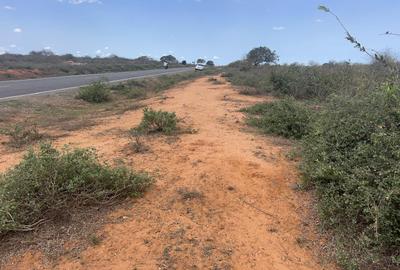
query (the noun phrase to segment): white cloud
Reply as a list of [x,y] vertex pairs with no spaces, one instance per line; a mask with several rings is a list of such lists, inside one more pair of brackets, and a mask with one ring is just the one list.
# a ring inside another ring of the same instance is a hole
[[6,48],[0,47],[0,55],[2,55],[6,53],[8,52],[4,49]]
[[320,23],[324,21],[321,19],[316,19],[315,22]]
[[14,48],[18,47],[14,44],[9,45],[10,48]]
[[214,56],[213,59],[216,60],[220,59],[220,57],[218,56]]
[[22,29],[20,28],[15,28],[13,31],[16,33],[21,33],[22,31]]
[[277,31],[281,31],[287,29],[283,26],[274,26],[272,29],[272,30]]
[[4,9],[9,10],[14,10],[17,8],[7,5],[3,7]]
[[102,53],[102,50],[98,49],[97,51],[96,49],[96,54],[98,55]]
[[51,47],[50,46],[46,46],[45,48],[44,46],[44,50],[51,50]]
[[67,2],[67,3],[76,5],[83,4],[102,4],[102,1],[100,0],[64,0],[66,1],[62,0],[58,0],[58,2]]
[[105,50],[109,50],[109,47],[107,46],[104,47]]

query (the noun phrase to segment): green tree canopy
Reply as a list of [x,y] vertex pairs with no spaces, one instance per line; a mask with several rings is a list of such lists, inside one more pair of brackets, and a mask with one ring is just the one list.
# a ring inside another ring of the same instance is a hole
[[273,51],[270,49],[266,47],[260,47],[252,49],[249,53],[248,53],[246,58],[248,62],[249,62],[254,65],[257,66],[264,63],[266,64],[275,63],[279,60],[279,58],[275,51]]
[[167,56],[162,56],[160,59],[160,61],[170,63],[178,63],[178,60],[172,55],[165,55]]
[[212,60],[208,60],[210,61],[207,61],[206,65],[209,66],[215,66],[215,64]]

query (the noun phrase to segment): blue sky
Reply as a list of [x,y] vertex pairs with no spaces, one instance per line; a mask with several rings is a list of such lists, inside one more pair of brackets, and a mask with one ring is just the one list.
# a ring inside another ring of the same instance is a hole
[[221,65],[242,58],[251,48],[263,45],[277,51],[282,63],[315,61],[321,63],[331,60],[341,61],[350,59],[354,62],[365,62],[369,59],[356,50],[345,40],[343,31],[332,17],[317,10],[318,4],[325,4],[341,17],[350,30],[368,47],[378,50],[392,50],[396,55],[400,48],[400,37],[379,35],[385,31],[400,32],[400,0],[327,0],[323,1],[311,0],[77,0],[0,0],[0,53],[4,51],[21,53],[48,48],[60,54],[69,53],[93,56],[97,54],[103,56],[113,53],[122,56],[132,58],[142,55],[148,55],[156,58],[171,53],[180,58],[192,61],[200,57],[214,60]]

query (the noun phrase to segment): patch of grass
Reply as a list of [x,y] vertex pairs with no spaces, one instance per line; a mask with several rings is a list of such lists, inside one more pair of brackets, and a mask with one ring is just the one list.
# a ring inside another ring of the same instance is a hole
[[307,107],[291,98],[287,98],[262,104],[258,104],[244,110],[248,115],[247,123],[252,126],[259,128],[265,133],[279,135],[288,138],[300,139],[309,132],[310,124],[312,116],[312,112]]
[[10,138],[9,142],[11,146],[18,148],[22,147],[26,145],[39,140],[43,138],[43,134],[40,133],[36,125],[29,125],[25,122],[23,123],[19,123],[10,128],[0,129],[0,134],[6,135]]
[[170,135],[177,130],[177,124],[178,120],[174,112],[169,112],[158,110],[160,111],[156,111],[150,108],[145,108],[143,111],[143,117],[141,122],[137,128],[136,128],[138,132],[145,133],[159,132]]
[[128,197],[135,197],[142,194],[152,181],[150,177],[145,174],[135,172],[123,167],[113,168],[106,164],[101,164],[94,150],[90,149],[72,149],[65,148],[60,152],[48,144],[42,144],[38,151],[30,150],[24,157],[20,164],[0,176],[0,235],[15,231],[27,231],[32,230],[46,220],[58,219],[75,208],[92,205],[104,204]]
[[92,235],[89,235],[88,239],[90,244],[93,246],[95,246],[100,245],[102,241],[101,237],[100,237],[95,234],[90,234]]
[[195,190],[191,190],[187,188],[179,188],[177,191],[177,192],[180,196],[182,200],[187,200],[200,199],[204,197],[203,193],[199,191]]
[[107,85],[102,81],[97,81],[99,82],[95,82],[90,85],[85,87],[81,87],[76,97],[79,99],[81,99],[91,103],[101,103],[106,102],[111,100],[111,93]]

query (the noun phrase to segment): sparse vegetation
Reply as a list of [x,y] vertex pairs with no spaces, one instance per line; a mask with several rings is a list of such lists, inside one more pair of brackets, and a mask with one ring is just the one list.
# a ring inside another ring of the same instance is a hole
[[270,134],[274,134],[288,138],[300,139],[309,132],[312,115],[311,110],[301,103],[296,101],[292,98],[286,98],[284,99],[255,105],[244,110],[248,113],[248,117],[247,121],[249,125],[254,126],[260,129],[265,133]]
[[187,201],[197,199],[202,199],[204,196],[205,195],[201,192],[196,190],[185,188],[179,188],[177,191],[177,192],[180,196],[182,200]]
[[10,138],[9,142],[11,146],[18,148],[39,140],[43,138],[43,134],[40,133],[36,125],[31,125],[26,122],[21,122],[23,123],[18,123],[13,126],[14,127],[8,128],[0,129],[0,134],[6,135]]
[[171,112],[161,111],[162,110],[156,111],[150,108],[145,108],[143,111],[143,117],[140,125],[135,129],[139,132],[146,133],[159,132],[170,135],[177,130],[177,124],[178,120],[175,113]]
[[65,148],[60,152],[49,144],[42,144],[38,151],[30,150],[24,157],[20,164],[0,176],[0,235],[15,231],[29,231],[49,219],[54,219],[64,215],[78,207],[107,203],[127,197],[139,196],[151,184],[151,178],[145,174],[131,171],[124,167],[113,168],[106,164],[101,164],[94,150],[88,149],[73,149]]
[[80,90],[77,95],[77,99],[81,99],[91,103],[99,103],[106,102],[111,100],[111,94],[109,89],[107,85],[102,81],[97,81],[88,86],[82,87],[81,86]]
[[130,143],[132,148],[135,153],[143,153],[149,150],[149,147],[145,145],[145,144],[143,141],[143,134],[140,130],[136,129],[131,129],[129,133],[129,135],[131,139],[131,143]]
[[220,85],[225,83],[224,82],[214,77],[211,77],[207,80],[210,82],[216,85]]
[[[89,74],[110,72],[131,71],[160,68],[163,65],[158,61],[146,56],[142,56],[135,59],[128,59],[112,55],[108,57],[78,57],[70,54],[62,55],[57,55],[47,50],[33,52],[28,55],[12,54],[7,53],[0,56],[0,80],[16,79],[21,78],[32,78],[62,75],[68,75]],[[179,64],[174,62],[172,66],[179,66]]]

